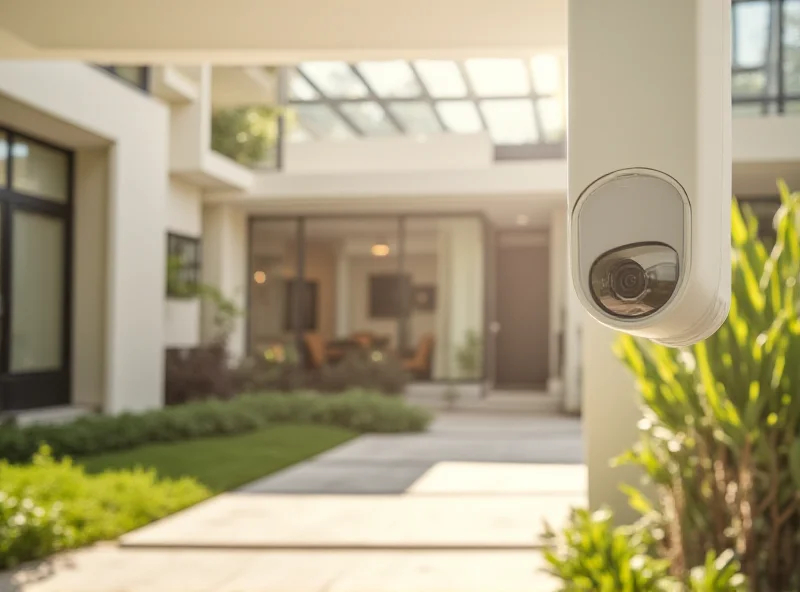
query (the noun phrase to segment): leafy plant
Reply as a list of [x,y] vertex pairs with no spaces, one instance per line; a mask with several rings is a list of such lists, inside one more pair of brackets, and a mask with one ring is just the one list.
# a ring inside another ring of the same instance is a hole
[[111,471],[98,475],[88,475],[68,458],[55,461],[48,447],[43,447],[34,456],[31,464],[16,466],[0,460],[0,481],[4,490],[0,497],[0,567],[9,567],[24,561],[41,557],[58,550],[114,537],[203,500],[210,495],[210,491],[188,478],[176,480],[157,479],[153,471]]
[[224,343],[217,341],[211,344],[187,349],[167,349],[165,368],[165,401],[167,405],[181,404],[211,398],[227,399],[234,395],[238,386],[236,378],[229,368],[229,357]]
[[15,462],[26,462],[36,453],[41,443],[48,443],[55,457],[71,456],[78,457],[114,450],[130,449],[149,442],[170,442],[210,436],[245,433],[273,423],[307,423],[338,426],[362,432],[424,431],[430,420],[430,415],[423,409],[409,405],[401,399],[387,397],[373,391],[352,391],[343,394],[323,396],[313,393],[243,395],[228,401],[212,400],[176,406],[144,413],[85,417],[66,424],[21,426],[9,425],[0,426],[0,457]]
[[462,377],[467,378],[479,378],[481,374],[483,357],[483,347],[481,335],[476,331],[471,329],[466,332],[465,342],[457,349],[456,358]]
[[776,241],[769,253],[757,236],[757,219],[734,202],[732,212],[732,302],[728,319],[715,335],[693,347],[676,350],[622,336],[616,350],[635,376],[644,411],[638,445],[620,460],[641,466],[648,480],[656,485],[657,503],[650,503],[639,491],[629,490],[633,504],[664,531],[659,553],[669,560],[673,575],[688,578],[691,566],[705,563],[708,551],[736,550],[752,590],[800,590],[800,438],[800,318],[798,314],[800,263],[800,234],[798,230],[800,194],[792,193],[780,182],[781,206],[775,218]]
[[592,513],[582,508],[572,512],[567,525],[559,535],[547,526],[544,533],[545,545],[544,557],[549,565],[548,571],[562,581],[562,591],[575,592],[742,592],[746,590],[744,577],[739,571],[740,567],[732,551],[728,550],[718,556],[713,550],[707,553],[703,564],[691,570],[685,582],[670,575],[670,560],[656,557],[657,547],[656,532],[644,521],[631,526],[614,526],[611,512],[605,509]]
[[213,113],[211,137],[213,150],[222,154],[243,165],[250,166],[261,164],[276,147],[278,139],[278,120],[281,112],[278,108],[270,106],[249,106],[245,107],[219,110]]
[[564,582],[563,591],[605,592],[666,591],[675,583],[668,575],[670,563],[666,560],[652,558],[653,542],[646,529],[630,527],[614,527],[612,513],[605,509],[592,513],[583,509],[572,510],[568,524],[558,536],[547,526],[544,535],[547,546],[543,556],[549,565],[549,571]]

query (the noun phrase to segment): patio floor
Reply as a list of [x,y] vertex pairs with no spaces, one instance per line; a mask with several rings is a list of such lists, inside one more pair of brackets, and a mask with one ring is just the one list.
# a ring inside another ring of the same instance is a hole
[[120,545],[107,544],[62,555],[51,561],[27,568],[0,582],[0,589],[30,592],[119,592],[234,591],[353,592],[472,590],[527,590],[542,592],[553,589],[553,583],[542,571],[538,534],[544,519],[557,526],[570,506],[585,504],[586,472],[582,464],[579,420],[556,417],[483,416],[459,415],[439,418],[427,434],[361,437],[327,453],[237,491],[223,495],[123,537]]

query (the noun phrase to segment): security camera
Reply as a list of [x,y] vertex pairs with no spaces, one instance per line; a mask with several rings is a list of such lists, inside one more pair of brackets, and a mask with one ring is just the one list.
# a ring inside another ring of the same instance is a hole
[[712,335],[727,317],[730,298],[730,211],[731,189],[730,116],[730,2],[703,0],[569,0],[569,124],[568,139],[570,263],[574,287],[584,308],[598,321],[614,329],[674,346],[691,344]]

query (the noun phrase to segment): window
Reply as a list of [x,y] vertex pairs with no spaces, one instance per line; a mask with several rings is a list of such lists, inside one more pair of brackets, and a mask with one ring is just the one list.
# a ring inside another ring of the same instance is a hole
[[13,189],[21,193],[63,203],[67,202],[70,185],[69,180],[70,163],[68,155],[64,152],[25,138],[15,137],[12,147],[13,160],[12,167]]
[[200,283],[201,263],[201,247],[200,240],[196,238],[170,233],[168,237],[167,278],[167,295],[171,297],[185,298],[195,296]]
[[101,68],[114,76],[144,91],[148,91],[149,87],[149,68],[145,66],[124,66],[100,65]]
[[732,15],[733,68],[732,77],[732,88],[735,114],[751,115],[793,112],[793,102],[800,98],[800,0],[734,0]]

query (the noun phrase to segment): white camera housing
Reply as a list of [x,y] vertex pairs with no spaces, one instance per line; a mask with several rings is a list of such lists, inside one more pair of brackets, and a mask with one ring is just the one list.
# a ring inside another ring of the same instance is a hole
[[730,300],[731,113],[730,2],[721,0],[569,0],[569,128],[568,137],[570,261],[573,283],[582,304],[592,317],[611,328],[674,346],[688,345],[712,335],[727,317]]

